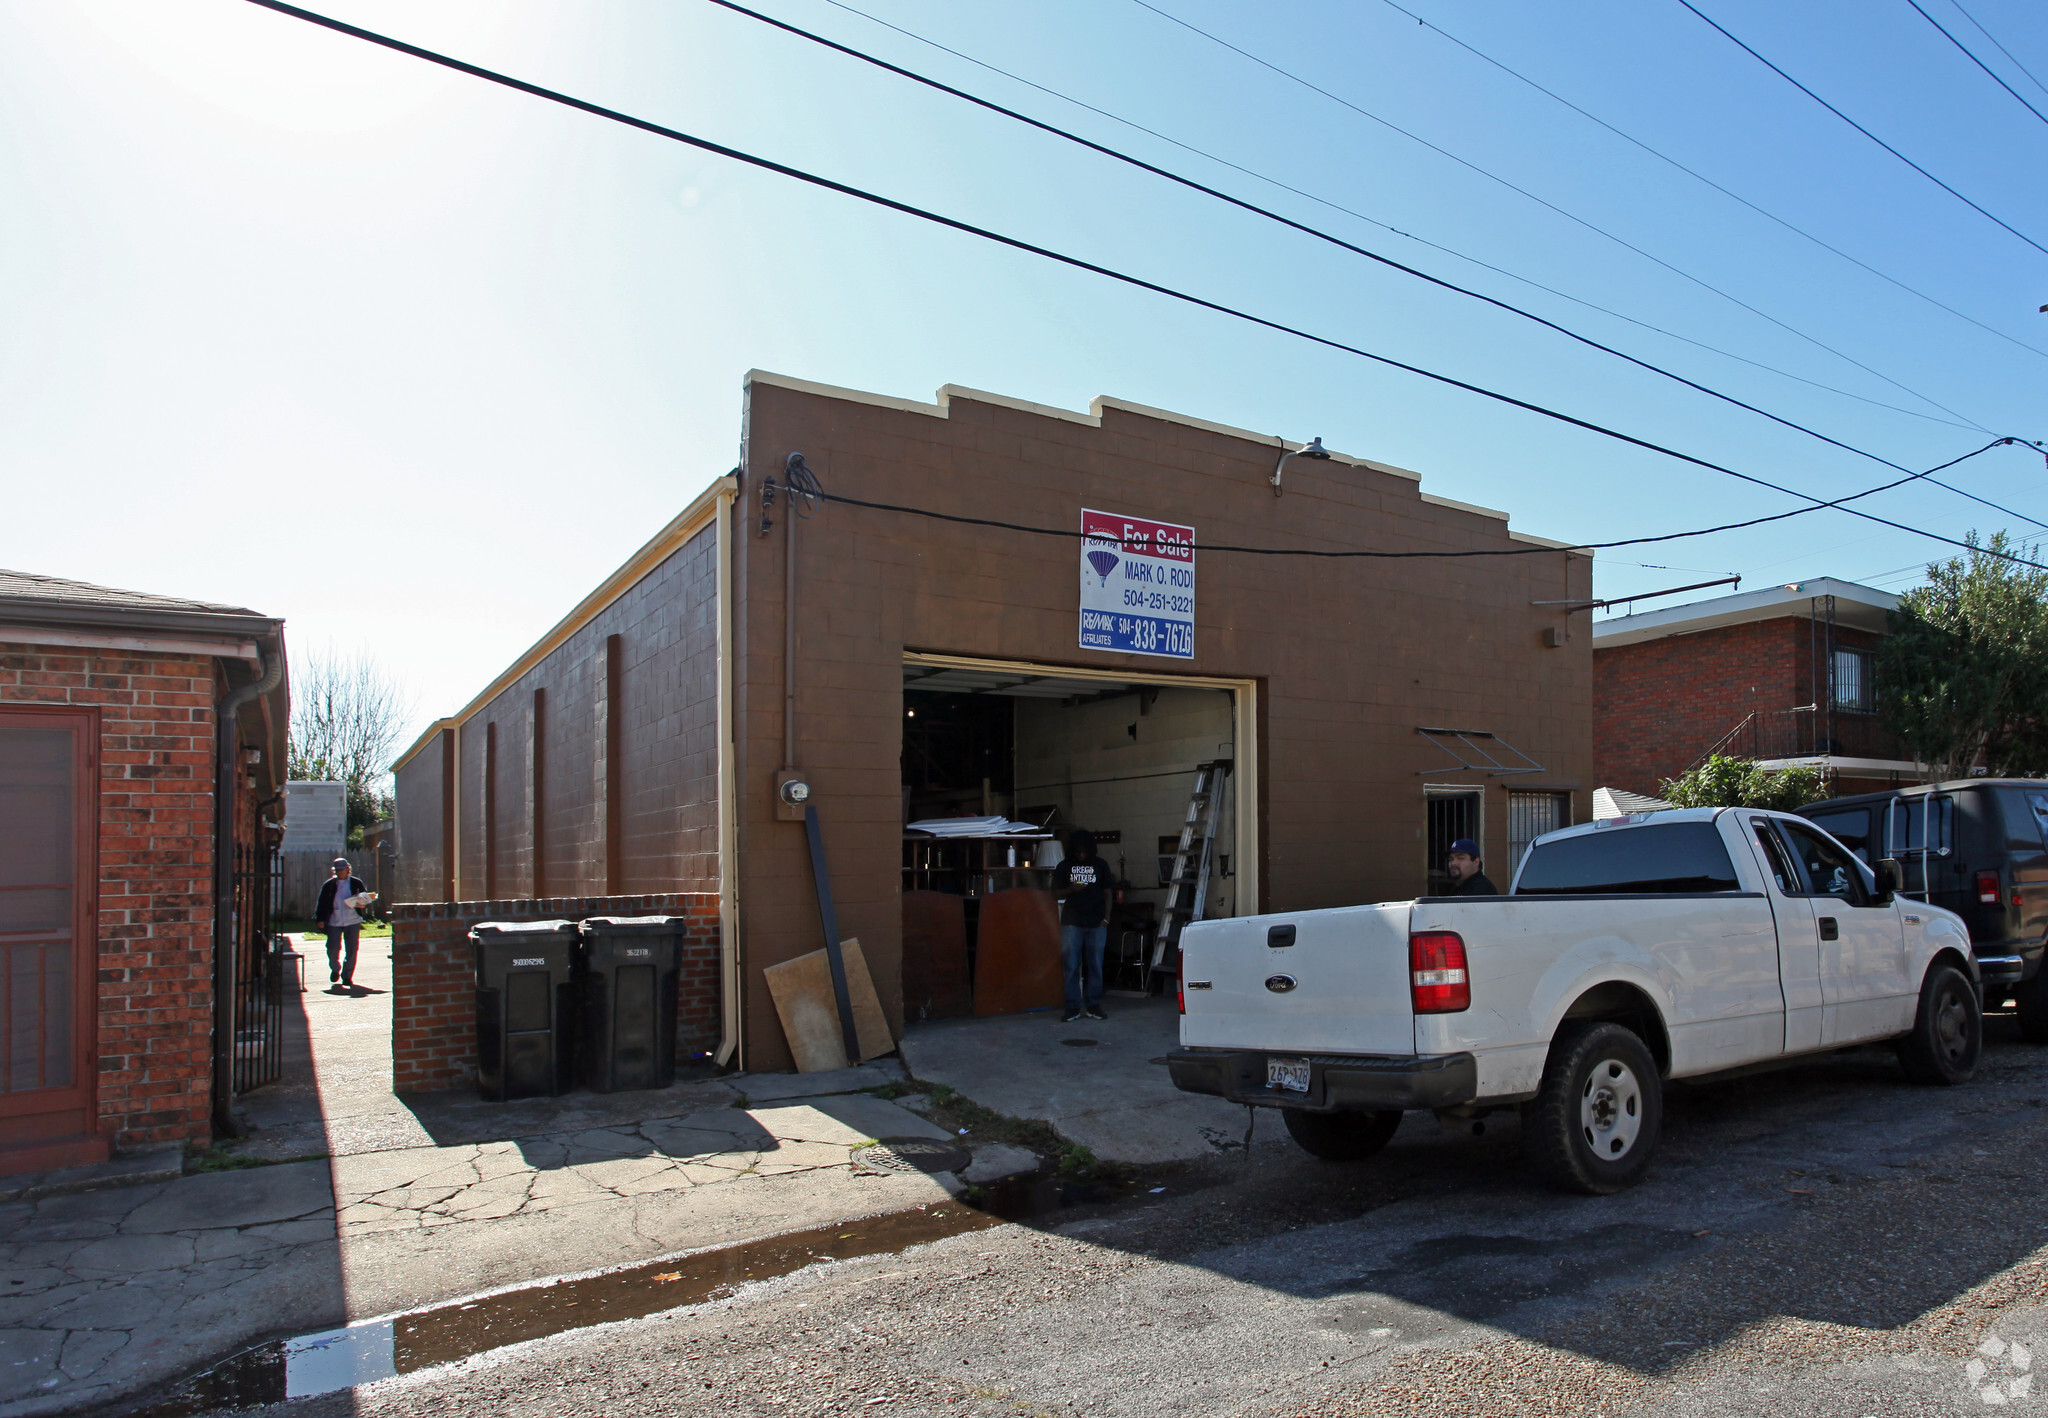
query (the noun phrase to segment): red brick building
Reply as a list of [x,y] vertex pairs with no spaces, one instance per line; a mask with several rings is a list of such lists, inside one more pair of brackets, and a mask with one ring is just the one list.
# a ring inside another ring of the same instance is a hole
[[1812,765],[1828,773],[1837,796],[1925,780],[1918,764],[1879,724],[1875,655],[1897,596],[1830,577],[1606,620],[1593,627],[1595,775],[1602,785],[1655,797],[1663,781],[1678,776],[1712,753],[1752,758],[1776,766]]
[[[946,846],[914,823],[968,817],[1096,832],[1128,905],[1163,920],[1176,840],[1200,782],[1217,781],[1212,818],[1203,914],[1221,916],[1400,898],[1426,889],[1451,840],[1477,837],[1501,873],[1536,832],[1587,818],[1591,778],[1591,645],[1565,605],[1590,595],[1590,555],[1509,529],[1507,514],[1435,495],[1413,471],[1108,398],[1075,412],[949,386],[932,404],[754,373],[746,391],[740,462],[453,716],[435,725],[395,765],[402,899],[472,918],[510,900],[684,893],[716,902],[722,1010],[715,1055],[759,1071],[793,1062],[766,972],[821,946],[820,896],[803,814],[816,812],[839,937],[857,937],[893,1032],[910,1020],[1042,1006],[1040,967],[1059,942],[1037,841]],[[444,928],[398,907],[397,1019],[404,1021],[415,959],[423,998],[446,984]],[[1118,970],[1146,981],[1143,922],[1117,930]],[[821,481],[826,499],[806,504],[802,469]]]
[[[265,813],[275,814],[285,770],[287,707],[282,622],[243,609],[0,570],[0,1174],[104,1160],[111,1151],[207,1141],[234,1088],[236,965],[263,949],[262,939],[237,939],[237,925],[261,930],[260,887],[234,873],[259,859]],[[246,908],[221,910],[241,886]],[[243,1055],[264,1044],[252,1034]]]

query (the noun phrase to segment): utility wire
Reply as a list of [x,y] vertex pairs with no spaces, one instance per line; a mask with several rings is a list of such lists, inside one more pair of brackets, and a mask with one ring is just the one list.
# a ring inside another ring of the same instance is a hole
[[[1380,220],[1361,211],[1276,178],[944,44],[839,0],[824,0],[829,5],[1001,77],[1020,84],[1286,192],[1500,276],[1634,326],[1805,385],[1886,410],[1951,427],[1986,431],[1981,424],[1946,418],[1858,394],[1704,342],[1604,306]],[[1953,314],[2047,359],[2048,351],[2041,351],[1955,310]],[[1930,297],[1922,296],[1946,311],[1951,309]]]
[[1755,306],[1550,201],[1322,87],[1145,0],[1131,2],[1357,114],[1407,138],[1621,246],[1713,294],[1723,298],[1795,336],[1920,399],[1982,431],[1988,431],[1961,414]]
[[1911,7],[1979,68],[2039,120],[2048,125],[2048,117],[2015,90],[1973,52],[1937,21],[1915,0],[1905,0]]
[[1312,237],[1438,287],[1474,299],[1527,320],[1645,370],[1809,436],[1904,472],[1912,470],[1608,345],[1513,304],[1454,283],[1284,215],[1028,115],[749,8],[735,0],[709,0],[713,4],[1010,119]]
[[[1510,395],[1164,285],[730,147],[277,0],[247,0],[251,4],[492,83],[827,190],[1210,311],[1394,368],[1574,427],[1809,502],[1814,508],[1837,507],[1863,519],[1969,550],[1971,544],[1842,504],[1927,475],[1922,472],[1836,501],[1827,501],[1757,476]],[[1926,472],[1936,472],[2001,444],[2026,442],[2008,436]],[[1716,530],[1781,519],[1782,514]],[[1986,554],[2018,562],[2021,558],[1987,550]]]
[[[1687,539],[1781,521],[1829,508],[1869,517],[1846,504],[1909,483],[2015,440],[2000,439],[1938,467],[1843,497],[1779,513],[1709,527],[1659,535],[1562,546],[1436,551],[1333,550],[1198,543],[1195,549],[1204,553],[1227,553],[1257,556],[1329,559],[1432,560],[1586,552]],[[947,513],[918,506],[871,501],[820,491],[818,495],[824,501],[960,524],[995,528],[1057,538],[1084,540],[1101,534],[1068,529],[1039,527],[1004,520]],[[1953,545],[2031,567],[2039,564],[1962,541],[1952,541]],[[1128,536],[1123,541],[1145,543],[1149,538]]]
[[1984,331],[2045,359],[2048,352],[1971,316],[1865,262],[1743,196],[1605,120],[1393,0],[1383,2],[1471,54],[1584,117],[1591,122],[1783,228],[1913,296]]
[[1955,198],[2044,255],[2048,255],[2048,248],[1995,215],[1909,158],[1830,103],[1701,11],[1688,0],[1676,0],[1686,9],[1779,76],[1878,146]]
[[1969,11],[1963,7],[1959,0],[1950,1],[1991,44],[2039,89],[2048,95],[2048,87],[2020,61]]

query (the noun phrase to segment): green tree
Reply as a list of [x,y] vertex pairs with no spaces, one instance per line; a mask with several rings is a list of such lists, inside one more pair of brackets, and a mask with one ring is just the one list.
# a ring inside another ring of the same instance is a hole
[[1661,785],[1660,796],[1677,807],[1748,807],[1788,811],[1829,796],[1825,776],[1816,768],[1799,766],[1770,770],[1744,758],[1713,755],[1699,766]]
[[1940,779],[1963,777],[1979,766],[1995,776],[2039,774],[2048,767],[2048,574],[2006,558],[2038,559],[2038,547],[2016,543],[1999,531],[1980,549],[1972,532],[1967,555],[1927,567],[1927,583],[1906,593],[1890,618],[1890,633],[1877,654],[1877,679],[1882,719]]

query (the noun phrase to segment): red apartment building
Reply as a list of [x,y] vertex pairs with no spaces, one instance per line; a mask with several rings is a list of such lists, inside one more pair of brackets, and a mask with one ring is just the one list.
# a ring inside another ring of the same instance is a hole
[[104,1161],[110,1153],[205,1142],[236,1089],[274,1075],[278,983],[265,932],[269,880],[264,815],[281,812],[288,711],[281,621],[237,608],[0,570],[0,1175]]
[[1887,631],[1887,615],[1899,603],[1895,595],[1831,578],[1822,578],[1606,620],[1593,630],[1595,778],[1603,785],[1655,797],[1661,785],[1717,752],[1779,766],[1812,765],[1828,773],[1836,796],[1926,780],[1908,752],[1880,727],[1874,651]]

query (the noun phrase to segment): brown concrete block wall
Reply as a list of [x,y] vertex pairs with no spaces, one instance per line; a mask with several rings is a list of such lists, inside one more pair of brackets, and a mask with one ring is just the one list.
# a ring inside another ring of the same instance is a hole
[[[717,536],[715,524],[702,530],[567,640],[475,712],[459,730],[460,892],[520,897],[533,891],[532,817],[526,786],[534,691],[545,690],[543,733],[544,884],[550,894],[606,891],[601,789],[599,707],[605,687],[602,660],[608,635],[620,635],[622,655],[620,762],[621,892],[704,891],[718,885],[717,802]],[[438,805],[438,776],[411,774],[413,763],[433,756],[427,748],[404,766],[399,783],[399,817],[410,819],[430,792]],[[497,744],[490,829],[497,845],[494,879],[486,880],[485,762],[492,724]]]
[[[1583,821],[1591,787],[1591,660],[1585,622],[1529,603],[1589,595],[1589,560],[1511,540],[1500,520],[1423,501],[1411,479],[1339,463],[1289,462],[1284,497],[1271,495],[1272,447],[1134,412],[1104,409],[1101,428],[956,395],[945,418],[757,382],[751,387],[742,523],[757,510],[759,483],[800,450],[831,493],[1053,528],[1076,528],[1082,506],[1195,525],[1198,541],[1343,549],[1510,551],[1515,555],[1438,561],[1283,561],[1198,551],[1196,654],[1192,662],[1081,651],[1076,644],[1077,542],[828,504],[799,530],[798,739],[825,829],[842,934],[861,937],[893,1025],[899,1027],[901,655],[910,650],[1083,667],[1092,672],[1182,672],[1258,682],[1263,909],[1299,909],[1413,895],[1424,884],[1423,781],[1456,781],[1486,789],[1488,857],[1505,862],[1508,787],[1568,790]],[[747,1067],[789,1066],[760,970],[818,946],[819,928],[802,827],[773,819],[772,780],[781,755],[784,530],[739,540],[735,560],[739,898],[745,953]],[[1415,728],[1440,724],[1494,730],[1544,765],[1544,773],[1499,780],[1456,770]],[[1548,627],[1570,628],[1562,649],[1542,645]]]
[[214,721],[218,671],[212,659],[0,644],[0,700],[14,704],[96,708],[99,713],[99,839],[96,1068],[100,1127],[117,1149],[209,1139],[213,987]]
[[404,808],[398,815],[398,899],[409,901],[436,900],[443,896],[444,879],[442,794],[443,736],[438,734],[395,772],[394,795]]
[[595,916],[672,915],[688,920],[679,975],[677,1050],[679,1062],[714,1050],[719,1042],[721,1012],[719,899],[715,893],[667,893],[651,895],[398,904],[393,909],[393,1088],[402,1094],[475,1086],[475,978],[470,929],[480,921],[579,920]]

